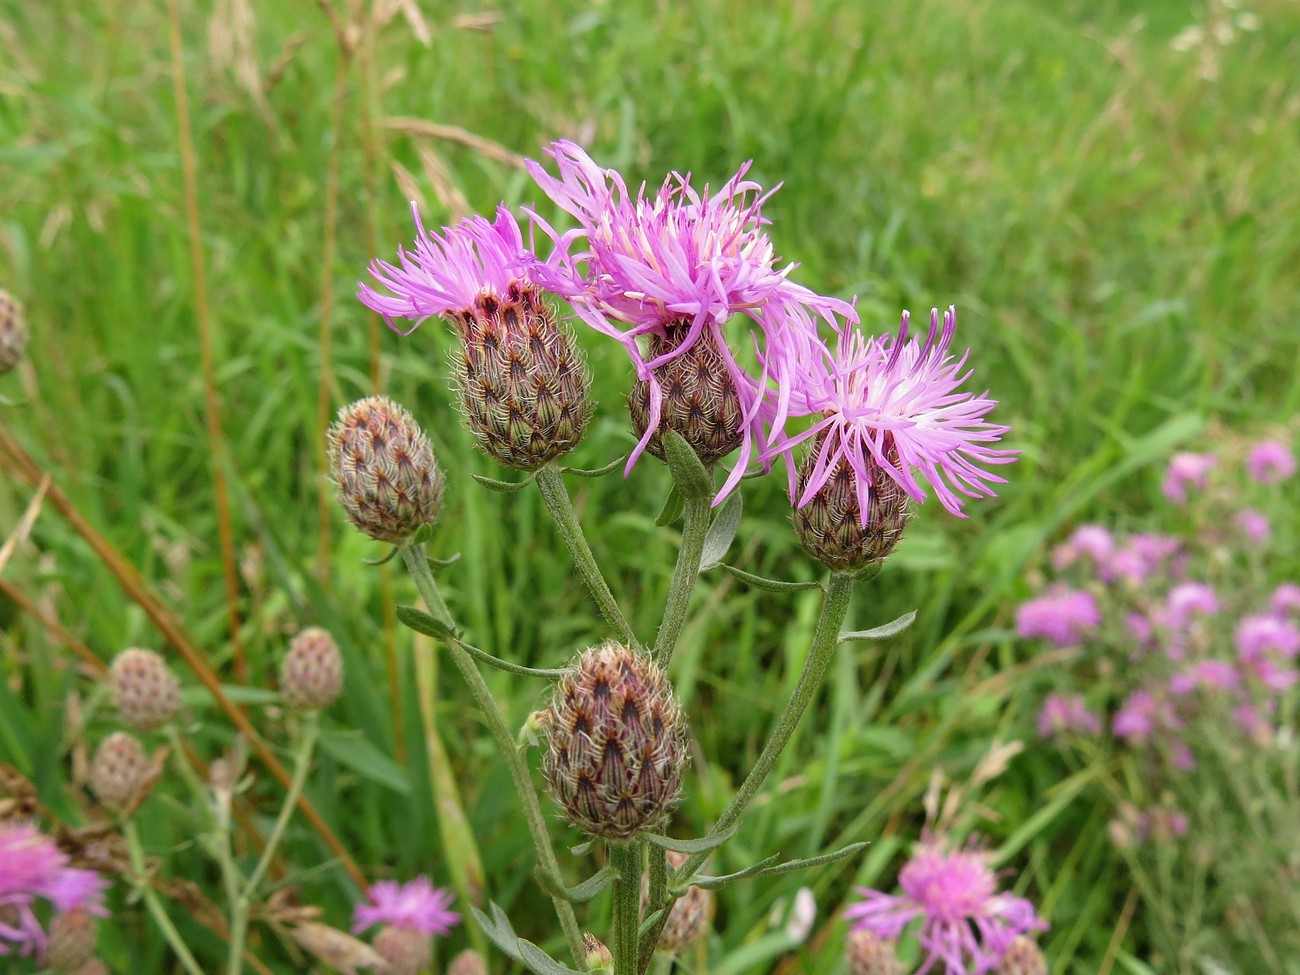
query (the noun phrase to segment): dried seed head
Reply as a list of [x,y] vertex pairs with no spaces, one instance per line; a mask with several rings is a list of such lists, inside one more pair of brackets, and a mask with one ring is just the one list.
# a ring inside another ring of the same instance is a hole
[[107,808],[119,811],[125,809],[149,763],[144,747],[136,736],[120,731],[112,734],[101,743],[96,751],[90,767],[89,783],[92,791],[101,804]]
[[587,970],[594,973],[609,972],[613,970],[613,957],[609,948],[591,933],[587,932],[583,934],[585,959]]
[[687,760],[686,724],[664,671],[650,659],[613,641],[584,651],[556,687],[551,707],[552,714],[542,767],[552,793],[570,821],[581,830],[609,839],[625,840],[660,823],[678,797]]
[[[793,519],[796,534],[806,551],[835,571],[853,571],[885,560],[899,540],[908,519],[908,498],[901,485],[870,460],[868,465],[873,481],[868,487],[868,512],[864,527],[859,499],[859,477],[847,461],[840,459],[824,485],[802,506],[795,509]],[[816,438],[800,469],[796,497],[800,498],[814,468],[819,451],[820,438]]]
[[[661,416],[657,429],[646,448],[660,459],[664,459],[661,432],[668,427],[683,436],[706,465],[714,463],[741,445],[743,408],[725,358],[712,331],[706,329],[685,353],[653,370],[662,392]],[[638,439],[644,434],[650,423],[650,387],[648,382],[637,381],[629,398],[629,410]],[[652,360],[680,346],[691,326],[690,320],[677,320],[666,326],[664,335],[652,334],[648,359]]]
[[111,697],[123,723],[138,730],[149,730],[158,728],[172,720],[181,708],[179,683],[161,655],[148,649],[130,648],[118,654],[112,664],[110,672]]
[[374,949],[384,959],[385,965],[378,970],[385,975],[419,975],[430,965],[432,958],[432,939],[422,931],[407,926],[386,926],[378,933],[373,945]]
[[340,695],[343,678],[343,661],[339,648],[328,631],[318,627],[308,627],[295,636],[281,665],[280,686],[285,704],[292,709],[307,711],[324,709],[334,703]]
[[74,973],[89,961],[94,950],[97,932],[95,918],[84,909],[75,909],[55,915],[49,924],[46,961],[49,968],[58,973]]
[[1020,935],[1015,938],[1008,947],[995,971],[995,975],[1047,975],[1048,969],[1046,959],[1034,941],[1026,935]]
[[470,309],[451,317],[463,344],[453,356],[453,368],[467,423],[481,448],[505,467],[530,471],[570,452],[581,440],[593,407],[589,399],[590,374],[572,335],[559,325],[535,284],[514,279],[503,296],[481,290]]
[[421,526],[434,523],[440,511],[445,481],[436,463],[429,440],[409,412],[386,397],[372,396],[343,407],[328,434],[330,472],[337,486],[338,497],[353,525],[373,539],[401,545]]
[[447,969],[447,975],[488,975],[488,969],[485,961],[479,953],[471,949],[466,949],[458,954],[451,962]]
[[305,921],[289,929],[289,933],[299,946],[332,968],[345,975],[356,975],[362,969],[380,968],[385,961],[373,948],[356,938],[330,926],[312,921]]
[[[716,898],[712,890],[691,886],[687,892],[674,903],[666,923],[661,932],[658,944],[659,949],[669,952],[679,952],[702,936],[707,930],[713,916]],[[668,865],[675,870],[680,869],[689,858],[684,854],[669,850],[667,854]],[[649,894],[648,878],[643,878],[642,895],[643,914],[648,906]]]
[[904,969],[897,957],[894,942],[883,939],[865,928],[850,931],[845,944],[850,975],[903,975]]
[[0,288],[0,375],[8,372],[14,368],[22,356],[28,342],[28,329],[21,304],[6,291]]

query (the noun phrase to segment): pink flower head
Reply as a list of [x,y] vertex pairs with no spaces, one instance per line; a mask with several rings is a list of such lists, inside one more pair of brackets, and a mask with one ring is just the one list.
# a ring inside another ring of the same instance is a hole
[[1203,583],[1187,582],[1173,586],[1167,598],[1163,620],[1169,627],[1183,627],[1196,614],[1209,616],[1218,612],[1219,602],[1213,587]]
[[1056,547],[1053,553],[1053,565],[1059,571],[1069,567],[1084,557],[1089,558],[1095,568],[1103,565],[1113,552],[1115,546],[1114,539],[1110,531],[1100,525],[1089,524],[1078,527],[1066,542]]
[[1261,543],[1267,540],[1271,533],[1271,525],[1269,519],[1255,508],[1245,508],[1234,517],[1234,522],[1246,538],[1255,543]]
[[942,963],[945,975],[977,975],[995,970],[1011,942],[1020,935],[1047,927],[1028,900],[999,892],[996,875],[989,866],[987,855],[971,846],[963,850],[947,851],[937,840],[928,839],[919,844],[898,877],[902,894],[892,895],[866,888],[856,888],[864,899],[846,909],[844,917],[855,921],[854,930],[866,930],[882,938],[895,939],[912,920],[922,919],[918,939],[926,957],[915,975],[924,975]]
[[[557,141],[546,150],[558,165],[559,179],[549,175],[540,163],[529,160],[527,170],[550,199],[578,220],[580,227],[561,236],[534,213],[533,223],[558,243],[542,277],[550,288],[568,294],[579,317],[596,330],[621,341],[633,362],[638,378],[650,386],[650,412],[648,429],[627,462],[630,470],[659,425],[663,392],[653,370],[687,352],[707,331],[722,354],[739,396],[744,415],[742,455],[718,499],[735,487],[760,440],[759,405],[771,395],[770,380],[778,391],[787,386],[798,361],[815,359],[825,348],[817,335],[816,316],[833,322],[835,314],[857,321],[850,303],[818,295],[788,279],[795,264],[778,268],[774,247],[764,228],[761,207],[771,194],[745,176],[751,164],[745,164],[714,196],[691,185],[691,176],[672,172],[654,195],[648,195],[644,183],[633,197],[617,170],[600,168],[582,148],[569,141]],[[758,325],[764,374],[756,380],[741,368],[725,340],[723,326],[739,311]],[[666,335],[667,325],[688,321],[687,335],[674,347],[648,360],[637,341],[641,336]],[[770,419],[780,428],[787,418],[784,398],[778,394]]]
[[1181,725],[1168,703],[1158,699],[1148,690],[1136,690],[1129,695],[1114,716],[1111,728],[1116,736],[1133,744],[1145,744],[1156,730],[1175,730]]
[[1214,659],[1209,659],[1198,662],[1187,669],[1171,677],[1169,687],[1172,694],[1179,696],[1189,693],[1198,687],[1203,688],[1224,690],[1236,687],[1239,682],[1239,674],[1233,665],[1225,661]]
[[1300,610],[1300,585],[1290,582],[1283,582],[1274,590],[1270,602],[1270,608],[1273,613],[1280,616],[1292,611]]
[[1060,648],[1078,645],[1086,635],[1097,628],[1102,620],[1095,600],[1091,594],[1082,590],[1061,589],[1025,602],[1017,609],[1016,622],[1017,635],[1023,639],[1047,638]]
[[1261,484],[1272,484],[1288,478],[1296,472],[1296,461],[1288,445],[1277,441],[1264,441],[1255,445],[1249,455],[1247,465],[1251,478]]
[[95,872],[69,867],[67,856],[46,836],[29,824],[0,824],[0,909],[8,909],[0,912],[0,955],[7,955],[13,947],[22,955],[34,954],[43,961],[47,939],[32,909],[37,898],[49,901],[58,913],[79,909],[102,915],[107,913],[102,904],[106,881]]
[[915,475],[923,476],[946,511],[963,518],[964,498],[995,496],[990,484],[1006,481],[979,466],[1012,463],[1018,451],[991,448],[1009,428],[987,422],[984,418],[996,403],[986,395],[956,392],[971,374],[964,368],[969,351],[956,358],[948,354],[956,324],[956,308],[949,308],[940,324],[938,310],[932,310],[928,335],[908,337],[910,315],[904,312],[898,334],[869,339],[855,328],[837,326],[838,342],[834,359],[807,365],[796,380],[791,414],[822,416],[805,433],[773,441],[765,456],[787,455],[797,442],[816,437],[816,458],[802,493],[798,494],[795,466],[789,463],[791,499],[801,508],[822,488],[841,462],[846,462],[856,475],[860,515],[866,524],[874,467],[887,474],[912,499],[921,503],[927,495]]
[[460,920],[460,915],[449,910],[453,897],[449,891],[433,887],[428,878],[422,875],[404,885],[391,881],[381,881],[371,886],[368,892],[370,903],[355,905],[352,932],[357,933],[374,925],[382,924],[409,929],[428,935],[446,936]]
[[1184,452],[1174,453],[1168,466],[1163,486],[1163,491],[1166,497],[1178,504],[1184,504],[1187,500],[1189,486],[1199,490],[1204,490],[1207,484],[1209,471],[1216,465],[1217,459],[1214,455]]
[[[534,272],[542,265],[524,246],[518,222],[504,205],[499,207],[494,222],[476,215],[438,233],[426,232],[414,203],[412,213],[416,231],[413,253],[399,247],[397,265],[375,259],[370,266],[371,275],[392,294],[384,294],[365,284],[359,286],[358,297],[365,306],[383,315],[391,328],[407,335],[431,316],[454,316],[473,309],[479,296],[486,293],[502,297],[521,279],[534,280]],[[392,318],[410,319],[416,323],[406,330],[397,329]]]
[[1300,650],[1300,629],[1294,621],[1269,614],[1246,616],[1238,625],[1235,636],[1237,648],[1243,660],[1251,660],[1270,652],[1289,659],[1295,657]]
[[1101,731],[1100,720],[1097,715],[1088,709],[1082,695],[1065,696],[1053,693],[1046,698],[1037,715],[1037,729],[1041,738],[1047,739],[1070,733],[1095,735]]

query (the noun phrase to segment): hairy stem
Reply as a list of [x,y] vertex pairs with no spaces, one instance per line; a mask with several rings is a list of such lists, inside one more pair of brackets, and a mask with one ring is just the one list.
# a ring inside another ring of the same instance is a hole
[[640,922],[640,893],[643,853],[641,843],[633,842],[609,844],[610,860],[619,872],[613,891],[613,939],[614,975],[635,975],[638,971],[638,930]]
[[684,503],[684,523],[682,539],[661,623],[655,639],[652,656],[661,666],[667,667],[685,622],[688,606],[698,578],[704,543],[709,527],[710,502],[708,498],[685,498]]
[[133,883],[140,893],[153,920],[189,975],[205,975],[169,917],[159,895],[148,878],[146,861],[135,820],[128,819],[123,825],[123,834],[127,844]]

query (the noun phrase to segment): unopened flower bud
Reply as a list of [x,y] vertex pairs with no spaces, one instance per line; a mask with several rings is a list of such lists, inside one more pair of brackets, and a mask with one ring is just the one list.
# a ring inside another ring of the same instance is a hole
[[482,449],[504,466],[528,472],[570,452],[582,438],[592,407],[589,400],[590,374],[572,335],[557,323],[539,288],[527,280],[515,279],[502,296],[485,289],[476,296],[473,308],[451,317],[463,343],[453,356],[454,373],[468,425]]
[[0,288],[0,375],[8,372],[14,368],[22,356],[28,342],[28,330],[21,304],[6,291]]
[[648,657],[611,641],[583,652],[556,686],[551,706],[552,717],[542,767],[552,793],[571,823],[586,832],[609,839],[625,840],[660,823],[678,797],[687,760],[685,721],[664,671]]
[[343,407],[328,434],[330,471],[338,489],[338,497],[353,525],[373,539],[401,545],[423,525],[435,523],[441,507],[445,479],[436,464],[429,440],[409,412],[386,397],[372,396]]
[[292,709],[307,711],[324,709],[336,701],[341,693],[343,674],[343,662],[341,652],[329,632],[320,627],[308,627],[295,636],[281,665],[280,686],[285,704]]
[[1023,934],[1015,938],[1008,947],[993,975],[1047,975],[1048,968],[1044,955],[1032,939]]
[[601,941],[589,932],[583,934],[585,959],[587,970],[594,973],[609,972],[613,971],[613,957],[609,948]]
[[[707,930],[714,912],[716,898],[712,890],[691,886],[686,893],[675,901],[660,935],[657,948],[669,952],[679,952],[702,936]],[[667,851],[667,860],[669,867],[674,870],[680,869],[688,859],[687,855],[674,851]],[[648,878],[643,878],[641,902],[643,913],[647,910],[649,898]],[[650,855],[658,855],[652,846]]]
[[111,697],[123,723],[138,730],[152,730],[168,723],[178,714],[181,704],[179,683],[160,654],[146,649],[132,648],[119,653],[112,663],[110,673]]
[[97,935],[95,918],[84,909],[76,909],[56,914],[49,924],[46,962],[49,968],[58,973],[75,973],[91,959]]
[[[662,394],[660,421],[647,446],[648,450],[661,459],[665,458],[661,435],[664,429],[672,429],[685,438],[705,465],[712,464],[742,444],[743,408],[725,357],[719,347],[719,338],[707,328],[685,352],[653,370]],[[663,334],[651,333],[648,359],[652,360],[672,351],[683,343],[692,324],[688,318],[668,323]],[[628,401],[634,428],[639,438],[650,425],[650,384],[638,380]]]
[[897,957],[895,947],[892,941],[886,940],[865,929],[850,930],[845,946],[850,975],[903,975],[904,970]]
[[430,936],[412,927],[391,925],[383,928],[376,937],[373,946],[375,950],[384,960],[385,964],[380,970],[385,975],[421,975],[432,961],[432,944]]
[[101,804],[109,809],[121,811],[126,807],[149,763],[144,747],[136,736],[120,731],[112,734],[99,745],[90,766],[89,784],[94,794]]
[[451,962],[447,969],[447,975],[488,975],[488,969],[485,961],[479,953],[471,949],[466,949],[458,954]]
[[[868,459],[867,466],[871,479],[869,484],[860,484],[859,476],[847,460],[840,458],[827,480],[806,503],[796,507],[793,518],[796,535],[806,550],[821,562],[835,571],[853,571],[885,560],[899,540],[908,518],[908,497],[901,485],[878,466],[873,457]],[[801,499],[820,452],[815,441],[800,469],[796,497]],[[864,493],[867,500],[867,516],[864,525],[860,497]]]

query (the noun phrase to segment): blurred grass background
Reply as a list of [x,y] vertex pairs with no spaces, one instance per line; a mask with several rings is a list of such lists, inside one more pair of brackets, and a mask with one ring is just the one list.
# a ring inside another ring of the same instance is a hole
[[[1045,542],[1082,517],[1140,519],[1156,499],[1154,460],[1175,443],[1196,444],[1208,416],[1248,428],[1291,417],[1300,403],[1300,82],[1300,3],[1009,2],[583,3],[460,5],[432,2],[325,5],[221,0],[181,7],[182,42],[198,168],[199,223],[230,491],[242,641],[253,683],[267,685],[290,632],[312,622],[331,627],[344,645],[351,679],[311,796],[369,875],[429,873],[446,884],[405,633],[387,628],[383,574],[360,560],[381,554],[332,511],[322,538],[320,378],[333,408],[378,386],[411,408],[431,432],[451,481],[434,555],[464,554],[441,582],[473,642],[509,658],[550,667],[604,635],[533,492],[490,496],[468,474],[503,475],[473,449],[447,389],[448,334],[437,321],[402,339],[368,317],[352,295],[368,261],[411,239],[407,199],[417,198],[428,226],[507,202],[549,205],[509,159],[416,131],[403,118],[454,126],[534,159],[552,138],[574,138],[633,183],[679,169],[717,186],[748,158],[763,185],[785,184],[765,209],[778,250],[804,285],[858,299],[865,324],[893,328],[899,311],[956,303],[978,386],[990,389],[1022,455],[1001,495],[961,523],[926,505],[878,581],[858,591],[853,623],[866,627],[918,608],[918,626],[885,646],[845,646],[818,713],[806,722],[763,803],[714,866],[728,872],[769,854],[810,855],[829,842],[874,841],[852,867],[728,889],[718,912],[726,972],[839,972],[839,909],[853,883],[892,884],[891,856],[916,835],[932,770],[962,781],[993,742],[1025,735],[1040,661],[1016,659],[1004,627]],[[26,365],[0,382],[0,422],[32,451],[90,520],[163,594],[226,677],[234,666],[224,586],[165,4],[6,1],[0,14],[0,281],[25,303],[34,333]],[[700,748],[675,833],[696,836],[731,795],[794,681],[816,612],[812,596],[755,594],[722,577],[706,576],[674,666]],[[1090,770],[1063,784],[1030,756],[980,792],[984,816],[971,815],[1055,926],[1046,943],[1054,972],[1143,971],[1141,925],[1121,920],[1132,885],[1105,837],[1105,810],[1074,801]],[[78,681],[66,646],[1,596],[5,652],[0,759],[17,765],[68,815],[64,697]],[[454,674],[439,686],[438,718],[485,861],[489,891],[532,939],[557,942],[521,865],[529,855],[501,766]],[[82,540],[47,508],[4,576],[102,656],[160,637]],[[654,632],[676,549],[675,529],[654,527],[667,472],[643,462],[631,477],[572,483],[588,535],[639,633]],[[817,574],[791,537],[781,478],[745,482],[746,516],[730,560],[749,571],[805,580]],[[573,463],[599,467],[627,449],[625,358],[614,345],[585,333],[602,410]],[[768,922],[808,882],[820,904],[814,939],[791,955]],[[180,873],[199,869],[176,809],[154,802],[146,830]],[[353,894],[341,870],[308,875],[303,896],[341,921]],[[541,688],[490,676],[516,723],[542,703]],[[6,536],[31,498],[30,486],[0,475],[0,526]],[[298,822],[289,847],[299,865],[324,861],[324,847]],[[215,720],[195,732],[199,750],[213,756],[230,734]],[[392,719],[386,641],[396,640],[400,721]],[[144,933],[124,927],[108,936],[116,963]],[[393,579],[392,596],[414,602],[405,579]],[[195,714],[217,717],[198,693]]]

